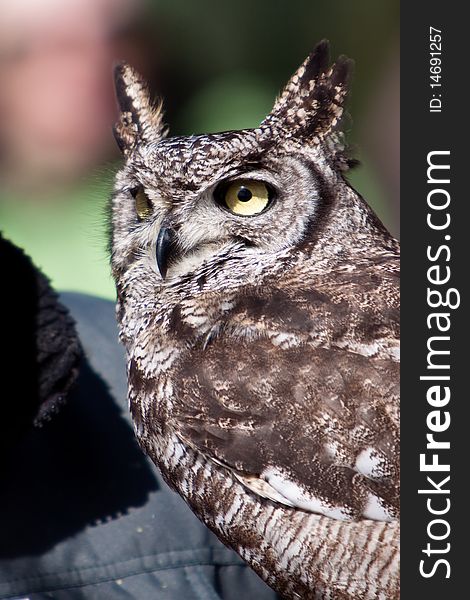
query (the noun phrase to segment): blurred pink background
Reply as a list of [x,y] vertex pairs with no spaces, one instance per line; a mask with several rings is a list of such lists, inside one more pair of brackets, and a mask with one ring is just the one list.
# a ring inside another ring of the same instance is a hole
[[[25,185],[60,181],[86,171],[110,155],[114,148],[110,130],[115,117],[115,103],[111,81],[111,65],[124,50],[125,38],[123,34],[130,27],[142,3],[137,0],[2,0],[0,7],[0,141],[2,152],[2,176],[5,183]],[[129,55],[129,47],[124,52]]]

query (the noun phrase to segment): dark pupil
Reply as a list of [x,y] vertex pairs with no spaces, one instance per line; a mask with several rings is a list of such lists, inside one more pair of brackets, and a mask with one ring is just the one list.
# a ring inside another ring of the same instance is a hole
[[239,191],[238,192],[237,197],[241,202],[245,202],[249,201],[252,197],[252,193],[249,189],[245,187],[241,187]]

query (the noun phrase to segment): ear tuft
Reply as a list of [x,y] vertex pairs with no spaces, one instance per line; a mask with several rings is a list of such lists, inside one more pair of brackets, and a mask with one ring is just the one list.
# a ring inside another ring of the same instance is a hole
[[126,63],[122,63],[116,66],[114,74],[116,94],[120,110],[120,117],[114,128],[114,134],[119,147],[124,154],[128,155],[139,141],[148,142],[158,142],[166,133],[163,122],[163,113],[161,101],[156,106],[152,103],[147,85],[138,73]]
[[324,73],[325,73],[329,65],[330,59],[330,49],[328,40],[325,39],[320,41],[304,62],[302,66],[304,67],[304,72],[302,76],[302,80],[308,81],[315,80]]
[[277,100],[271,112],[262,123],[262,127],[266,126],[282,137],[296,138],[303,143],[312,145],[319,143],[333,131],[341,120],[343,112],[353,65],[353,61],[341,55],[333,66],[329,68],[329,44],[326,39],[319,43],[292,77]]

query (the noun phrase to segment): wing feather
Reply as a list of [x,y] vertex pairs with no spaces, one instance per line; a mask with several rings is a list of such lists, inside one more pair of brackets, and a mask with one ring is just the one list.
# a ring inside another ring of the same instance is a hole
[[[173,426],[182,440],[233,471],[241,482],[254,493],[288,505],[340,519],[370,518],[388,520],[397,518],[399,509],[399,436],[398,403],[399,364],[390,349],[398,344],[398,310],[394,302],[371,302],[371,294],[378,294],[387,284],[393,290],[394,278],[365,278],[360,281],[351,274],[333,277],[319,289],[295,289],[292,295],[280,288],[274,291],[251,288],[240,295],[222,321],[213,325],[210,340],[205,336],[188,348],[175,364]],[[360,286],[361,294],[354,292]]]

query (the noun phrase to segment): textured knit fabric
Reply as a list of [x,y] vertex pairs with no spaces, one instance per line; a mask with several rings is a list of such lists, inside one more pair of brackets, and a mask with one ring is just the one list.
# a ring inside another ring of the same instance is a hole
[[77,378],[82,352],[72,319],[45,277],[34,265],[29,257],[21,250],[0,236],[0,262],[2,269],[2,290],[0,296],[0,375],[2,379],[0,434],[0,461],[5,452],[11,451],[33,424],[40,425],[59,409]]

